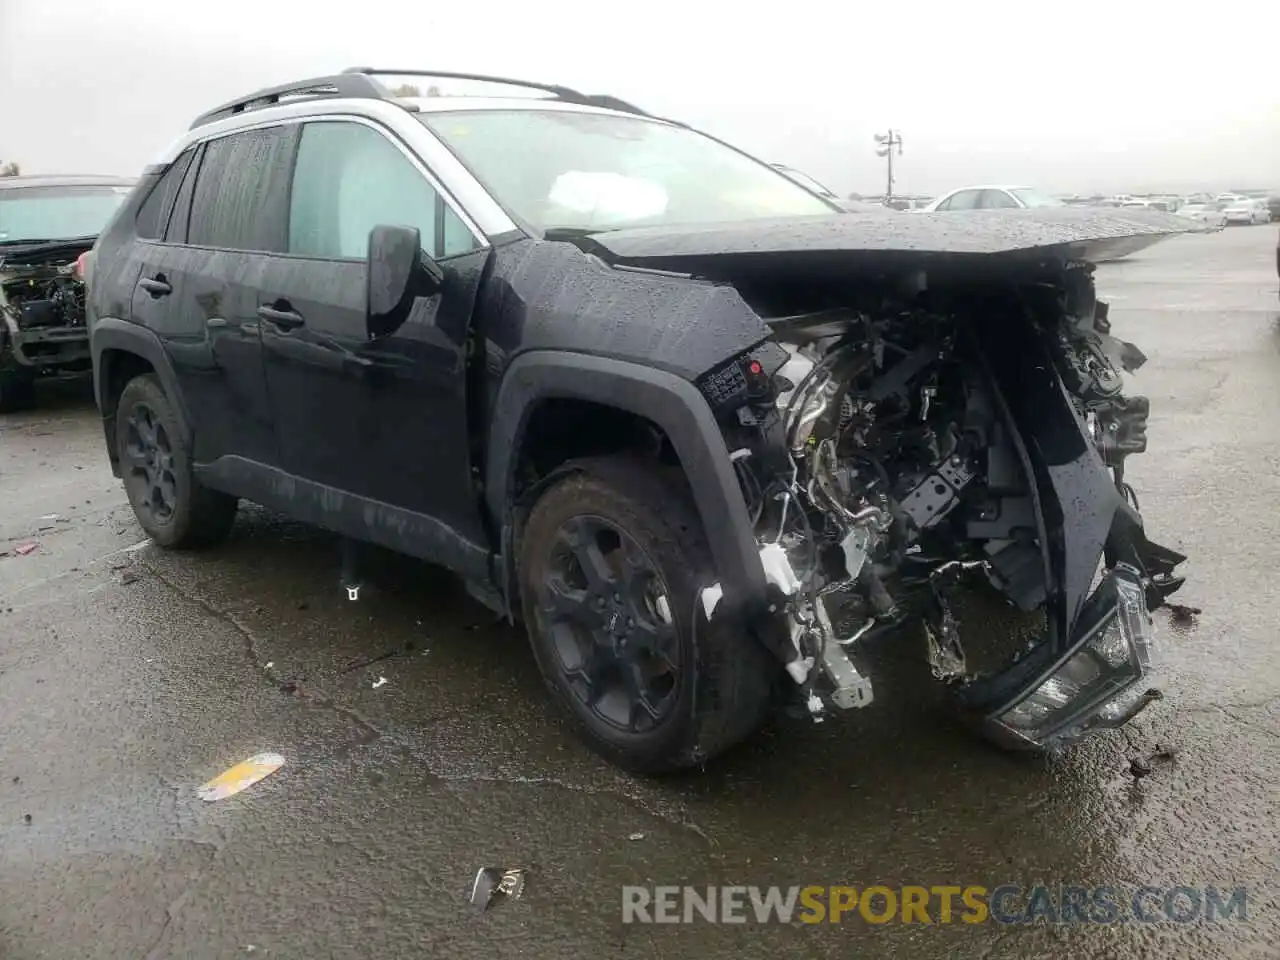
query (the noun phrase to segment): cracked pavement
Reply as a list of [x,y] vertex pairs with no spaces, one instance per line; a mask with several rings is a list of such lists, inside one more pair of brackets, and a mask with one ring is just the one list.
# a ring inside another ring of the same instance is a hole
[[[338,588],[338,546],[330,535],[245,507],[228,544],[207,553],[169,554],[145,544],[109,467],[87,389],[61,384],[46,389],[36,413],[0,418],[0,836],[4,867],[0,951],[5,960],[121,958],[525,956],[685,956],[1226,957],[1273,956],[1277,936],[1280,692],[1273,613],[1280,546],[1280,334],[1273,225],[1172,240],[1098,272],[1117,335],[1139,343],[1150,359],[1131,388],[1152,398],[1149,452],[1128,461],[1153,536],[1191,555],[1181,601],[1205,611],[1187,622],[1158,616],[1166,662],[1165,696],[1125,732],[1105,735],[1053,761],[1009,757],[975,739],[942,713],[916,650],[903,649],[873,669],[875,705],[820,727],[784,719],[706,773],[653,783],[615,772],[578,746],[549,704],[523,638],[471,602],[453,578],[407,559],[378,555],[372,590],[352,604]],[[1249,888],[1247,922],[1069,927],[867,924],[855,917],[838,926],[623,926],[619,907],[622,884],[1211,884]],[[238,796],[210,804],[196,799],[198,786],[235,762],[268,749],[285,754],[287,766]],[[478,913],[466,900],[478,866],[526,867],[525,896]],[[1128,763],[1169,745],[1177,756],[1137,781]]]

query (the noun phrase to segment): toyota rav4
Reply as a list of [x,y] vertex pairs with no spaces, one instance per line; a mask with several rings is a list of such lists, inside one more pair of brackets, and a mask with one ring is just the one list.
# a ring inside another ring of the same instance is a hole
[[[1189,221],[1150,211],[1024,210],[967,218],[847,213],[737,148],[618,100],[554,86],[421,71],[453,83],[507,83],[506,96],[394,97],[368,68],[256,92],[204,115],[152,166],[99,241],[89,261],[92,361],[109,456],[143,528],[163,548],[211,544],[229,533],[240,499],[450,567],[495,611],[526,624],[538,666],[588,744],[630,770],[658,772],[697,764],[744,738],[779,700],[816,719],[871,703],[878,639],[916,645],[962,715],[1007,745],[1040,750],[1125,721],[1150,702],[1152,611],[1179,585],[1180,554],[1149,541],[1123,468],[1146,445],[1147,399],[1123,393],[1123,376],[1145,358],[1113,333],[1106,303],[1096,298],[1092,264],[1134,240],[1196,229]],[[965,613],[957,596],[973,595],[1022,624],[992,656],[970,657],[964,641],[986,640],[991,616]]]

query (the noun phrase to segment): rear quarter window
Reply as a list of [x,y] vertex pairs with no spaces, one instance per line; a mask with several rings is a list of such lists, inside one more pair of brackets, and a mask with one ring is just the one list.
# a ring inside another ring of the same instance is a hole
[[158,239],[164,234],[176,194],[195,153],[195,147],[183,152],[169,167],[152,189],[139,209],[136,220],[136,231],[138,237],[146,239]]

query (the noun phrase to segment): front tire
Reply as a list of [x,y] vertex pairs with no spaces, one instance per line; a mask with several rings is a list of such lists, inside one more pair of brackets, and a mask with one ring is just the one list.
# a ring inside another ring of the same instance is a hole
[[202,486],[194,476],[190,451],[183,442],[179,417],[158,379],[149,374],[134,378],[127,384],[119,400],[115,416],[115,441],[125,489],[139,523],[150,537],[162,547],[180,549],[212,545],[226,538],[234,522],[239,500]]
[[572,719],[577,733],[594,751],[623,768],[640,773],[665,773],[693,766],[718,755],[749,735],[765,716],[774,671],[766,651],[726,615],[708,623],[696,601],[699,588],[714,582],[710,552],[697,514],[683,485],[642,461],[617,456],[579,461],[576,469],[545,492],[532,509],[520,540],[519,578],[524,615],[536,660],[552,694]]

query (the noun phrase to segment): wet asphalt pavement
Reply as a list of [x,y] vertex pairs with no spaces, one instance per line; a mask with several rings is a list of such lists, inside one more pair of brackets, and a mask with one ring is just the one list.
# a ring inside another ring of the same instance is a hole
[[[35,413],[0,418],[0,808],[0,959],[178,957],[594,957],[949,956],[966,957],[1275,957],[1279,940],[1280,672],[1274,609],[1280,552],[1280,330],[1273,225],[1170,240],[1099,273],[1117,335],[1137,342],[1151,358],[1130,389],[1151,396],[1150,451],[1128,461],[1152,536],[1191,555],[1181,601],[1205,610],[1189,624],[1157,615],[1168,663],[1166,696],[1125,733],[1105,734],[1055,761],[1012,758],[972,737],[940,711],[912,648],[875,670],[876,704],[819,727],[784,719],[706,773],[655,783],[617,773],[580,747],[548,704],[523,637],[493,622],[448,576],[398,557],[378,564],[379,592],[352,604],[337,589],[337,543],[328,535],[246,507],[228,544],[206,554],[165,554],[146,544],[109,469],[88,390],[57,385]],[[869,924],[852,914],[839,926],[622,925],[622,884],[771,884],[1208,885],[1248,888],[1247,921],[1061,926]],[[288,758],[284,769],[234,798],[204,804],[196,787],[236,761],[269,749]],[[525,896],[478,913],[466,899],[480,865],[526,867]],[[1135,781],[1128,761],[1170,745],[1177,756]]]

